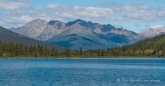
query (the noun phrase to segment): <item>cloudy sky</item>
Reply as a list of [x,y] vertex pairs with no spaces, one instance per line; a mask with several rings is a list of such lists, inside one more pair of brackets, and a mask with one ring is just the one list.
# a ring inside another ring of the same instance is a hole
[[147,28],[157,25],[160,25],[165,26],[165,0],[0,0],[0,25],[7,28],[14,27],[18,27],[23,25],[33,20],[38,18],[43,19],[47,21],[54,20],[59,20],[65,22],[72,21],[76,19],[81,19],[83,20],[95,22],[103,24],[108,24],[108,23],[115,26],[116,27],[121,27],[132,31],[139,32],[144,29]]

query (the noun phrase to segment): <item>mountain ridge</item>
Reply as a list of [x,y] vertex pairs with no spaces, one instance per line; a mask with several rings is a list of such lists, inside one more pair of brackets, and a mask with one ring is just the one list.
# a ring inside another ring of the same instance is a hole
[[163,34],[164,32],[165,34],[165,27],[164,27],[161,25],[157,25],[153,26],[149,28],[147,28],[141,31],[142,32],[138,33],[142,35],[146,38],[152,37]]
[[[87,21],[89,22],[80,19],[74,20],[76,21],[71,21],[67,23],[62,22],[57,20],[52,20],[48,22],[44,21],[46,20],[36,19],[20,27],[16,28],[11,28],[10,30],[12,31],[28,37],[39,40],[54,43],[61,44],[65,41],[68,41],[66,43],[71,44],[71,46],[64,46],[67,47],[76,49],[80,47],[86,46],[85,50],[86,49],[93,49],[109,47],[113,47],[120,46],[125,44],[129,44],[133,43],[142,38],[139,34],[122,28],[116,28],[110,24],[104,24],[94,23],[90,21]],[[67,39],[67,36],[71,36],[72,38]],[[81,41],[82,43],[81,39],[85,40],[84,41],[82,44]],[[90,45],[96,46],[94,47],[90,47]],[[103,46],[101,47],[96,47],[98,46]],[[71,40],[69,41],[66,40]],[[75,37],[76,39],[74,39]],[[77,38],[76,37],[77,35]]]

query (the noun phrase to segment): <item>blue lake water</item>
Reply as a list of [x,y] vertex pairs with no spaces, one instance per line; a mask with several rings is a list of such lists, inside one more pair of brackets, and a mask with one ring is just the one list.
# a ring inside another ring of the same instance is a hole
[[138,58],[134,59],[130,58],[117,58],[119,59],[112,58],[108,59],[108,58],[103,59],[97,58],[87,58],[89,59],[83,58],[79,58],[81,59],[0,59],[0,86],[165,86],[165,59],[161,58]]

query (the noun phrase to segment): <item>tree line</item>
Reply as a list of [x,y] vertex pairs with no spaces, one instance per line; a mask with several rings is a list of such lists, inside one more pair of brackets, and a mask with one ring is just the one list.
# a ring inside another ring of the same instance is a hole
[[162,35],[151,38],[148,38],[140,41],[131,45],[126,45],[119,47],[103,49],[91,50],[93,49],[89,50],[83,51],[83,47],[81,47],[77,50],[72,50],[68,48],[61,52],[58,51],[55,47],[49,48],[45,45],[46,46],[38,45],[32,45],[30,46],[26,44],[17,44],[10,42],[1,42],[0,40],[0,57],[164,57],[165,55],[165,35]]

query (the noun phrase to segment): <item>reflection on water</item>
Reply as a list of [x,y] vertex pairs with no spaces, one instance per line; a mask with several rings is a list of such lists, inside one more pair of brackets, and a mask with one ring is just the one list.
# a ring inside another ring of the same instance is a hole
[[164,86],[165,84],[165,59],[160,59],[162,58],[156,59],[153,58],[149,59],[133,59],[129,58],[123,59],[122,58],[118,59],[113,58],[109,59],[96,59],[89,58],[91,59],[0,59],[0,86]]

